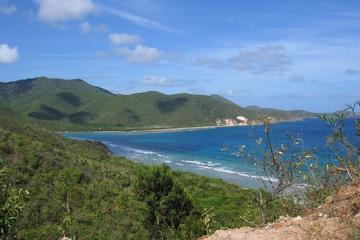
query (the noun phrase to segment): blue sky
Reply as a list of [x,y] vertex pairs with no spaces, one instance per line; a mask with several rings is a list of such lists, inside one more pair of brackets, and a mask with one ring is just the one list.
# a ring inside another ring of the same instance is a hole
[[182,92],[201,94],[219,94],[243,106],[254,105],[287,109],[302,109],[321,112],[338,110],[360,98],[360,1],[302,0],[254,0],[250,1],[228,0],[220,1],[156,0],[0,0],[0,81],[9,81],[38,76],[45,76],[71,79],[79,78],[117,93],[127,94],[142,91],[155,90],[170,94]]

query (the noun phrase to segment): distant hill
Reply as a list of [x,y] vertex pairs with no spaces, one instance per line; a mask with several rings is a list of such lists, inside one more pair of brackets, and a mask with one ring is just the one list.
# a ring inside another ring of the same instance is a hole
[[206,96],[202,95],[183,94],[167,95],[155,91],[125,95],[117,95],[99,87],[93,86],[80,79],[72,80],[39,77],[0,84],[0,102],[27,117],[31,121],[39,123],[53,130],[114,130],[144,128],[157,128],[180,127],[215,125],[216,119],[233,118],[239,115],[245,116],[252,121],[269,112],[277,119],[284,120],[313,116],[311,113],[297,111],[291,112],[254,108],[243,108],[227,99],[217,95]]
[[254,105],[252,106],[247,106],[246,109],[253,111],[257,116],[261,116],[268,115],[273,116],[279,119],[279,120],[284,119],[282,120],[293,119],[312,118],[319,113],[315,113],[309,112],[302,110],[288,110],[290,111],[276,109],[272,108],[262,108]]

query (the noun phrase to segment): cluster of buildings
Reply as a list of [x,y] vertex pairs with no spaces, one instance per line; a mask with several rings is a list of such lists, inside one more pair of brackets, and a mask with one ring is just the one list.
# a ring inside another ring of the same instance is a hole
[[247,125],[249,124],[249,120],[245,117],[241,116],[237,116],[235,119],[231,118],[226,118],[222,120],[221,119],[217,119],[216,122],[217,126],[238,126]]

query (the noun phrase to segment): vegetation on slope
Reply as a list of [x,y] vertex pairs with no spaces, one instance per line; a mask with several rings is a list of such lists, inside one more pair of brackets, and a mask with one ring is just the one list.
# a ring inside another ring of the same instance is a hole
[[255,112],[256,116],[273,116],[279,119],[285,119],[285,120],[289,119],[293,119],[312,118],[318,114],[309,112],[302,110],[294,110],[288,111],[275,109],[273,108],[261,108],[257,106],[249,106],[245,108],[254,112]]
[[[220,180],[205,178],[188,173],[165,171],[166,183],[171,182],[173,187],[160,200],[161,205],[151,204],[159,191],[146,184],[159,184],[152,174],[159,172],[159,167],[148,167],[139,165],[120,157],[111,157],[109,152],[103,144],[91,142],[84,142],[67,139],[27,123],[9,109],[0,107],[0,158],[6,162],[5,166],[9,173],[6,180],[15,189],[24,189],[30,193],[25,197],[23,210],[16,226],[17,239],[57,239],[64,235],[78,239],[152,239],[160,232],[152,227],[150,216],[156,216],[164,221],[160,228],[163,239],[190,239],[205,234],[206,230],[224,227],[236,227],[256,224],[260,217],[260,209],[253,200],[255,191],[242,189],[237,186],[228,184]],[[284,214],[290,213],[297,214],[293,209],[282,208],[290,202],[279,199],[266,209],[270,220]],[[209,225],[204,224],[204,209],[208,209],[206,214],[215,215]],[[172,221],[174,215],[182,214],[181,224]],[[179,209],[178,204],[184,204]]]
[[[183,94],[167,95],[157,92],[147,92],[128,95],[116,95],[98,87],[93,86],[81,80],[66,80],[41,77],[0,84],[0,102],[22,114],[34,122],[41,123],[41,125],[53,130],[119,130],[139,128],[159,128],[182,127],[215,125],[217,119],[232,118],[241,115],[255,121],[259,116],[264,115],[260,108],[256,110],[243,108],[224,98],[216,95],[207,96],[201,95]],[[312,115],[309,113],[295,115],[291,112],[272,110],[271,115],[278,119],[286,120]]]

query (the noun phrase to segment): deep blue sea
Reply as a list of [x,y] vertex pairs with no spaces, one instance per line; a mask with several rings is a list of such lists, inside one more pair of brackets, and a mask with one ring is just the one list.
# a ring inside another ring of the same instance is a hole
[[[77,139],[100,141],[107,145],[114,154],[124,156],[134,161],[147,164],[156,164],[165,163],[174,169],[187,171],[211,177],[221,178],[226,181],[239,184],[245,187],[257,187],[261,183],[259,171],[253,162],[243,159],[235,154],[241,146],[245,145],[249,152],[257,148],[256,139],[264,136],[264,126],[240,126],[238,127],[231,127],[165,132],[96,132],[66,133],[64,136]],[[304,148],[315,147],[319,156],[323,158],[332,158],[326,143],[326,137],[330,134],[330,130],[323,122],[318,119],[307,119],[302,121],[278,123],[272,125],[271,130],[272,142],[276,145],[289,142],[288,134],[289,135],[303,139]],[[349,120],[349,126],[346,130],[349,135],[354,137],[354,123]]]

